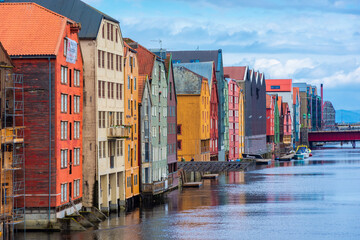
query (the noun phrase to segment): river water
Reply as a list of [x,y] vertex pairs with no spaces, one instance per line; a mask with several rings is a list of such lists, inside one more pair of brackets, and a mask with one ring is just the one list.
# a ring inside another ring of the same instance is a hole
[[101,240],[120,239],[272,239],[360,239],[360,149],[345,148],[333,148],[329,147],[313,151],[313,157],[306,161],[275,162],[271,166],[263,167],[244,173],[229,173],[221,176],[216,180],[205,180],[203,186],[199,189],[193,189],[175,190],[169,194],[164,204],[156,206],[151,209],[139,209],[127,214],[113,215],[96,229],[90,229],[86,232],[76,233],[27,233],[27,239],[97,239]]

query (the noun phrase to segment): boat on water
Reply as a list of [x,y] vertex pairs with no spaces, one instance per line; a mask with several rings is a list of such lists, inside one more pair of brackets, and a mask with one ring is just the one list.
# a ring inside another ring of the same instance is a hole
[[310,157],[311,151],[306,145],[300,145],[299,147],[298,145],[296,152],[294,156],[294,159],[298,160],[302,160]]

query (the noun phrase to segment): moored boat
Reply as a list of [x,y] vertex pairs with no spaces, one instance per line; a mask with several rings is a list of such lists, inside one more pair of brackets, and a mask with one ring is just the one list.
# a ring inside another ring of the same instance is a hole
[[300,145],[299,147],[298,145],[296,152],[294,156],[294,159],[301,160],[305,159],[310,157],[311,151],[306,145]]

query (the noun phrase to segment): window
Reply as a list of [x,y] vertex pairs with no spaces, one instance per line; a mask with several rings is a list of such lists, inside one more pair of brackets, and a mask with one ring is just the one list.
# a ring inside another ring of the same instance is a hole
[[101,98],[105,98],[105,81],[98,81],[98,97]]
[[62,151],[61,149],[61,168],[67,168],[68,161],[67,160],[68,155],[68,151],[67,149],[63,149]]
[[105,68],[105,51],[102,51],[102,68]]
[[110,40],[110,23],[107,23],[107,39]]
[[131,153],[130,149],[130,145],[128,145],[128,162],[130,162]]
[[66,94],[61,94],[61,112],[63,113],[67,113],[67,107],[68,99],[68,95]]
[[63,84],[67,84],[68,80],[68,75],[67,77],[68,73],[68,68],[63,66],[61,66],[61,83]]
[[134,79],[134,90],[136,90],[136,83],[137,85],[136,76]]
[[105,38],[105,23],[102,27],[102,38]]
[[67,185],[69,184],[65,183],[67,184],[61,184],[61,202],[66,202],[67,200]]
[[67,130],[68,126],[68,122],[66,121],[61,121],[61,140],[67,140],[67,136],[68,132]]
[[80,165],[80,148],[74,148],[74,165]]
[[76,87],[80,87],[80,71],[78,70],[74,70],[74,86]]
[[78,113],[76,114],[80,113],[80,96],[74,96],[74,112],[75,114]]
[[79,121],[75,121],[74,124],[74,139],[79,139],[80,137],[80,123]]
[[117,143],[117,156],[123,156],[123,140],[118,140]]
[[66,38],[64,38],[64,56],[67,56],[67,51],[68,39]]
[[114,99],[114,83],[111,83],[111,99]]
[[115,31],[116,36],[115,34],[116,44],[118,41],[118,28],[116,28],[116,33]]
[[182,134],[182,125],[177,125],[177,134],[180,135]]
[[80,193],[79,195],[80,191],[80,179],[76,180],[74,180],[74,186],[73,195],[74,199],[75,197],[79,197]]
[[177,142],[177,148],[178,150],[182,150],[182,142],[183,141],[179,140]]
[[111,53],[108,52],[107,55],[107,69],[110,69],[110,65],[111,55],[110,57]]
[[114,59],[114,54],[110,54],[111,58],[111,70],[114,70],[114,60],[113,57]]
[[113,26],[114,25],[110,24],[111,28],[111,41],[113,41],[113,32],[114,28],[113,30]]
[[127,89],[130,89],[130,76],[128,76],[128,81],[127,82],[128,84]]
[[102,51],[100,50],[98,50],[98,67],[101,68],[102,64],[102,57],[101,59],[102,55]]
[[112,98],[111,97],[111,84],[109,81],[107,84],[107,89],[108,87],[107,91],[108,89],[108,99]]

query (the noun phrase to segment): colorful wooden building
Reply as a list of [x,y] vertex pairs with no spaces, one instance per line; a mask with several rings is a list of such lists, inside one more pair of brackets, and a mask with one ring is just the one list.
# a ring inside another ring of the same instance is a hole
[[239,99],[240,89],[237,84],[235,80],[231,79],[227,79],[228,81],[229,97],[228,95],[229,101],[228,99],[229,107],[229,155],[228,160],[233,161],[240,159],[239,146]]
[[179,161],[210,161],[210,93],[208,81],[205,77],[199,75],[182,66],[174,66],[174,74],[178,104],[177,106],[178,120],[177,132],[178,136],[178,157]]
[[126,128],[130,128],[130,135],[125,141],[125,189],[126,189],[125,193],[126,205],[127,209],[130,209],[136,205],[139,201],[140,188],[139,190],[140,181],[139,168],[140,168],[138,146],[139,127],[138,92],[138,78],[139,80],[138,67],[137,52],[127,44],[124,42],[124,70],[125,88],[124,92],[125,106],[125,123]]
[[195,73],[208,79],[209,88],[210,92],[210,161],[218,161],[218,153],[219,149],[218,140],[219,142],[218,133],[218,106],[219,102],[218,93],[217,82],[216,78],[215,63],[213,62],[199,62],[195,63],[179,63],[174,66],[182,66],[194,72]]
[[[140,120],[141,128],[145,123],[144,129],[141,129],[140,135],[143,135],[147,132],[145,128],[149,128],[148,132],[152,135],[147,137],[148,139],[147,143],[142,141],[145,137],[141,136],[141,149],[143,149],[145,154],[147,154],[145,149],[150,149],[151,155],[149,155],[143,159],[144,155],[142,155],[142,162],[145,161],[152,162],[146,167],[141,165],[142,173],[144,169],[143,177],[148,176],[147,183],[142,185],[141,191],[145,194],[157,194],[167,190],[168,174],[167,150],[168,140],[167,134],[168,130],[168,122],[167,118],[168,114],[168,82],[166,76],[166,72],[164,60],[141,45],[130,39],[124,39],[128,45],[137,51],[137,56],[139,68],[139,79],[138,83],[139,91],[139,95],[144,93],[144,88],[148,83],[151,91],[150,95],[142,96],[142,104],[148,103],[144,97],[151,97],[151,116],[143,115],[143,113],[148,113],[148,111],[141,110]],[[148,104],[146,107],[150,107]]]
[[239,139],[239,157],[242,158],[242,154],[246,153],[245,152],[245,94],[241,84],[237,83],[237,84],[239,88],[239,98],[238,96],[239,101],[238,106],[239,104],[239,135],[238,133]]
[[73,213],[82,207],[82,173],[82,139],[83,75],[83,60],[79,45],[79,36],[80,24],[34,3],[2,3],[0,10],[0,39],[10,55],[15,66],[14,72],[23,74],[24,99],[25,143],[27,149],[25,153],[25,162],[26,176],[25,189],[26,193],[27,229],[38,228],[38,224],[47,224],[65,216]]
[[167,120],[168,124],[167,139],[168,137],[167,150],[168,173],[168,185],[172,188],[178,186],[178,179],[179,181],[177,170],[177,131],[176,133],[177,125],[177,99],[175,83],[173,69],[172,56],[170,53],[166,55],[165,62],[165,66],[167,78],[168,85],[167,104]]
[[219,161],[225,161],[229,146],[228,131],[228,110],[227,83],[224,77],[223,57],[221,48],[217,50],[207,50],[201,51],[197,50],[191,51],[171,51],[173,58],[173,63],[190,63],[207,62],[211,61],[215,63],[215,67],[217,84],[218,97],[219,101],[218,108],[218,158]]

